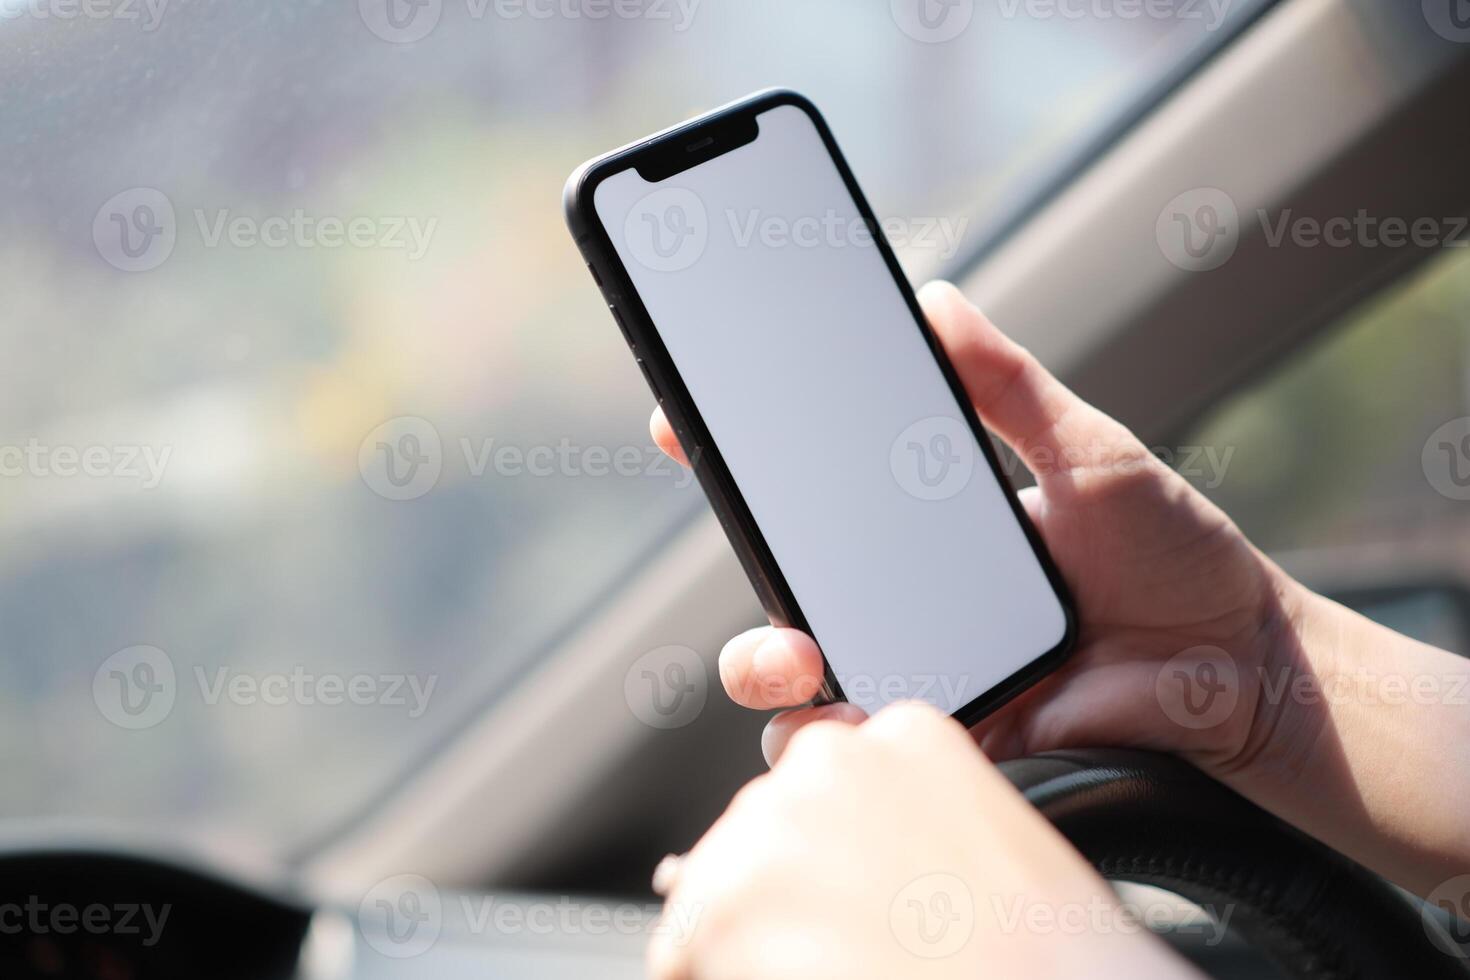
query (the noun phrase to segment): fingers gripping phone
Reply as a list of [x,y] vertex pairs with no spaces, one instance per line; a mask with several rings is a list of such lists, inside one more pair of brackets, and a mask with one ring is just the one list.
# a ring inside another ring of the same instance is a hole
[[773,623],[803,629],[814,637],[826,658],[825,697],[844,698],[871,712],[892,701],[918,698],[971,724],[1055,667],[1071,648],[1075,619],[1064,586],[1014,493],[957,378],[822,117],[808,100],[790,91],[769,90],[584,164],[567,183],[566,210],[571,231]]

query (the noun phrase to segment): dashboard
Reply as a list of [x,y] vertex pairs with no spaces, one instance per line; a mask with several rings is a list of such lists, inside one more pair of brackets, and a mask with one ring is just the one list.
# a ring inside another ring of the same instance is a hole
[[532,978],[555,980],[593,975],[614,979],[642,977],[642,949],[657,912],[649,906],[567,897],[430,892],[403,875],[370,888],[355,908],[348,902],[314,902],[284,880],[252,880],[176,857],[133,850],[69,846],[0,854],[0,977],[54,980],[272,980],[347,980],[351,978]]

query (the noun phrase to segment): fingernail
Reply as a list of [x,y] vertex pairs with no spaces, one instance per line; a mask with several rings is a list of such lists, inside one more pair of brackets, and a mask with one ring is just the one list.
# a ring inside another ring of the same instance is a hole
[[825,705],[818,709],[821,713],[821,718],[842,721],[851,724],[860,724],[868,719],[869,715],[861,708],[849,702],[839,701]]
[[774,632],[761,641],[752,655],[752,667],[756,674],[764,676],[777,673],[780,669],[780,662],[782,658],[782,642]]

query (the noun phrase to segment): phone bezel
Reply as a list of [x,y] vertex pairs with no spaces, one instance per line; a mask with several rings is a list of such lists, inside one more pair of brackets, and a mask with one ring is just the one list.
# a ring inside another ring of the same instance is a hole
[[[967,727],[985,717],[1060,666],[1075,647],[1078,621],[1070,592],[1019,498],[954,368],[920,308],[917,297],[821,113],[809,99],[789,89],[770,88],[587,162],[568,179],[564,201],[568,225],[636,359],[691,463],[696,476],[772,623],[811,632],[808,622],[702,418],[595,209],[595,190],[604,179],[626,170],[647,168],[665,180],[750,141],[744,138],[759,115],[784,104],[797,107],[811,119],[928,346],[942,372],[1065,614],[1065,632],[1056,645],[951,714]],[[844,699],[840,684],[824,653],[825,698]],[[668,172],[670,157],[692,152],[686,165]]]

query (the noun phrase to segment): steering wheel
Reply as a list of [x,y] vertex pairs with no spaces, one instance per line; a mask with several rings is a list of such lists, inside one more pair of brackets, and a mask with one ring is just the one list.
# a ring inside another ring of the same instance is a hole
[[1468,980],[1470,964],[1429,942],[1425,919],[1395,887],[1327,846],[1304,834],[1174,757],[1139,751],[1096,749],[1048,753],[1003,764],[1000,769],[1106,878],[1159,886],[1208,910],[1231,909],[1230,926],[1293,980],[1342,980],[1413,976],[1417,980]]

